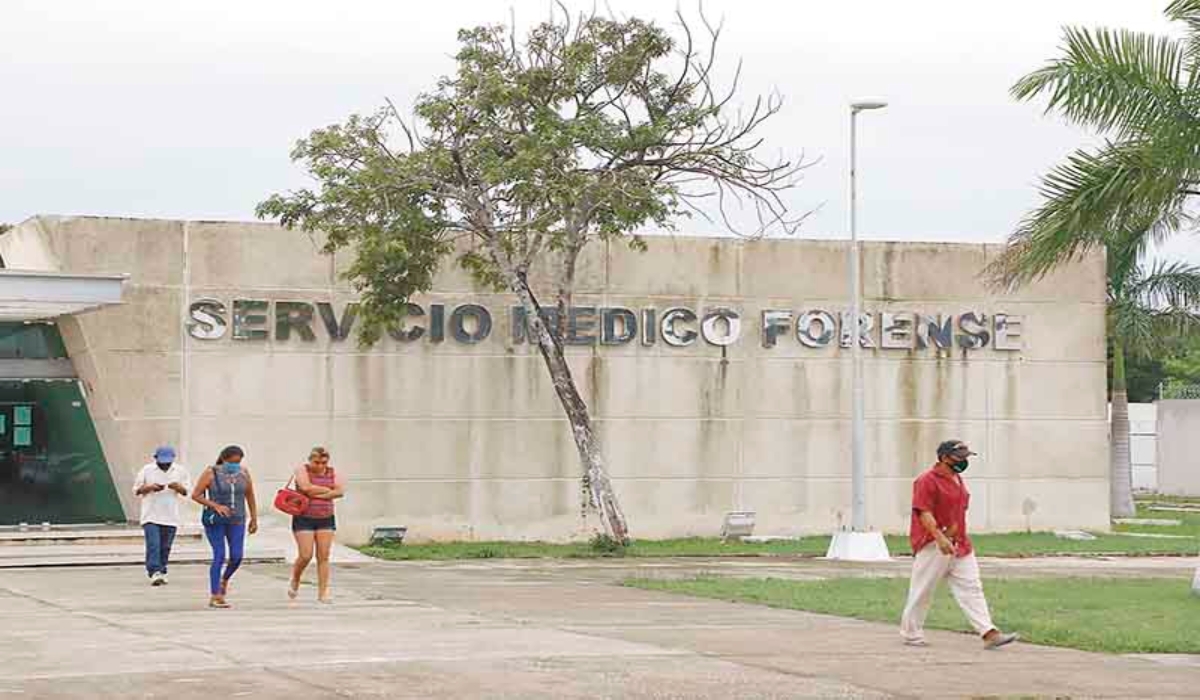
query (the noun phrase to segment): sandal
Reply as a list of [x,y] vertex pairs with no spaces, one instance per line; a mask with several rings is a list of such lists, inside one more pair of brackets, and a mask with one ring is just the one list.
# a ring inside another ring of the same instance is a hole
[[299,590],[299,585],[293,586],[290,581],[289,584],[287,594],[289,599],[294,600],[297,598]]
[[216,596],[210,597],[209,606],[211,608],[215,608],[226,609],[231,607],[229,603],[225,601],[222,597]]

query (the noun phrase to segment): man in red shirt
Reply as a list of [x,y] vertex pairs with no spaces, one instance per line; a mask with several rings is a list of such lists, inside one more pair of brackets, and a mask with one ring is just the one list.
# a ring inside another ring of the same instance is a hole
[[959,440],[947,440],[937,447],[938,462],[914,480],[910,534],[914,561],[908,598],[901,620],[901,633],[906,645],[926,646],[923,628],[936,589],[942,579],[946,579],[954,597],[974,629],[982,637],[985,649],[994,649],[1016,641],[1018,635],[1002,632],[993,625],[981,582],[978,564],[967,532],[966,517],[970,496],[961,475],[967,468],[972,453],[967,444]]

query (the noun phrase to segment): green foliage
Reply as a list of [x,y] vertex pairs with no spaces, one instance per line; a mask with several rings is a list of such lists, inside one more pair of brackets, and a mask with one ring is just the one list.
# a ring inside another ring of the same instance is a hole
[[1107,139],[1098,149],[1077,151],[1043,178],[1041,189],[1045,202],[1028,216],[1010,238],[1008,249],[989,270],[995,279],[1010,286],[1025,283],[1100,245],[1108,248],[1108,317],[1110,389],[1129,389],[1133,401],[1151,400],[1167,373],[1157,359],[1168,355],[1197,330],[1196,302],[1200,299],[1200,268],[1177,262],[1143,263],[1149,245],[1176,231],[1187,220],[1187,199],[1200,191],[1200,117],[1193,108],[1200,99],[1200,0],[1174,0],[1166,9],[1167,18],[1186,24],[1189,31],[1182,40],[1122,30],[1067,28],[1061,56],[1018,81],[1011,91],[1018,100],[1046,97],[1046,111],[1103,134]]
[[660,27],[638,19],[618,20],[593,15],[574,22],[565,17],[537,25],[520,41],[511,27],[483,26],[458,32],[457,70],[417,99],[411,121],[390,104],[373,114],[316,130],[297,144],[291,155],[317,181],[317,188],[273,195],[257,206],[258,217],[278,219],[283,226],[323,235],[325,252],[351,250],[354,259],[346,274],[362,295],[361,341],[371,344],[399,322],[409,297],[430,288],[438,268],[452,255],[481,282],[496,289],[515,289],[538,260],[551,257],[570,267],[588,241],[620,238],[636,248],[645,247],[631,232],[646,226],[668,228],[691,211],[691,199],[715,193],[724,201],[737,194],[756,207],[761,226],[795,226],[778,194],[793,185],[801,164],[761,162],[755,154],[759,141],[754,130],[780,109],[778,99],[760,100],[744,112],[728,108],[734,93],[716,89],[711,80],[718,31],[710,30],[708,47],[697,46],[686,22],[679,42]]
[[[1194,633],[1200,626],[1200,606],[1190,592],[1188,578],[989,578],[984,585],[998,624],[1005,629],[1019,631],[1026,642],[1110,653],[1200,653],[1200,638]],[[908,578],[849,577],[812,581],[703,577],[683,580],[641,579],[625,582],[631,587],[857,618],[897,625],[906,600]],[[940,587],[926,625],[930,628],[966,632],[970,629],[945,586]]]
[[620,556],[624,554],[626,549],[626,544],[614,538],[606,533],[602,533],[594,536],[589,542],[589,546],[592,551],[602,556]]
[[[1141,357],[1136,355],[1126,359],[1126,386],[1129,403],[1150,403],[1158,398],[1159,388],[1162,383],[1168,380],[1168,373],[1164,366],[1164,361],[1151,357]],[[1108,340],[1107,365],[1108,385],[1111,391],[1113,384],[1113,353],[1112,338]]]
[[1106,136],[1105,144],[1093,150],[1078,150],[1044,177],[1041,188],[1045,202],[1028,216],[1011,237],[1008,251],[991,270],[1004,283],[1020,284],[1042,276],[1056,266],[1110,240],[1111,236],[1135,233],[1143,242],[1160,239],[1177,230],[1187,219],[1186,204],[1200,178],[1200,116],[1195,109],[1200,93],[1197,58],[1200,54],[1200,4],[1193,0],[1176,0],[1168,5],[1165,15],[1188,26],[1188,33],[1180,39],[1119,30],[1068,28],[1062,56],[1021,79],[1011,91],[1018,100],[1047,97],[1047,110]]
[[1188,336],[1200,330],[1200,315],[1196,312],[1200,304],[1200,267],[1181,262],[1160,261],[1147,265],[1140,262],[1141,250],[1125,245],[1119,240],[1110,242],[1108,258],[1108,321],[1110,338],[1130,355],[1146,358],[1155,353],[1166,353]]
[[370,344],[378,340],[384,331],[399,324],[406,301],[417,292],[429,289],[441,258],[452,250],[442,217],[443,206],[420,185],[423,157],[393,157],[382,147],[382,116],[369,118],[353,116],[344,124],[314,131],[309,138],[299,142],[292,153],[293,160],[304,161],[310,174],[322,184],[319,192],[304,190],[286,195],[275,194],[257,207],[258,216],[277,218],[284,227],[325,234],[324,251],[330,254],[353,245],[353,262],[345,273],[361,294],[362,340]]
[[1168,382],[1184,385],[1193,385],[1200,384],[1200,334],[1194,334],[1185,339],[1174,348],[1172,353],[1163,360],[1164,380]]
[[[1148,356],[1135,355],[1127,358],[1127,384],[1129,401],[1135,403],[1149,403],[1159,398],[1160,389],[1166,388],[1169,396],[1171,387],[1186,387],[1189,392],[1195,387],[1200,385],[1200,333],[1188,332],[1174,338],[1164,338],[1160,350]],[[1112,373],[1112,338],[1109,342],[1109,378],[1111,387]]]

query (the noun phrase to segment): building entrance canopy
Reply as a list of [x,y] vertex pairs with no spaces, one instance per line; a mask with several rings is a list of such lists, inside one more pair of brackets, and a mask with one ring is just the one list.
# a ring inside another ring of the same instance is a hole
[[120,303],[125,275],[87,275],[5,269],[0,271],[0,322],[49,320],[58,317],[82,312]]

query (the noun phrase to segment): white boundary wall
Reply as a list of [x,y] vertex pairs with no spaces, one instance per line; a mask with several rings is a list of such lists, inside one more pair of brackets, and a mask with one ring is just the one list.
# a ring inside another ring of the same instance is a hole
[[1142,403],[1129,405],[1132,472],[1133,487],[1136,491],[1155,491],[1158,487],[1157,460],[1157,406],[1153,403]]

